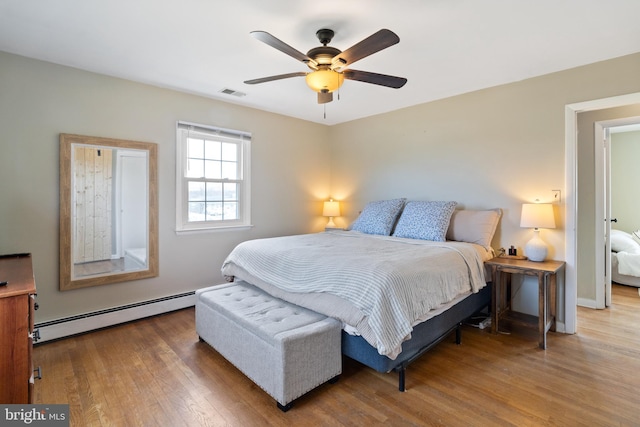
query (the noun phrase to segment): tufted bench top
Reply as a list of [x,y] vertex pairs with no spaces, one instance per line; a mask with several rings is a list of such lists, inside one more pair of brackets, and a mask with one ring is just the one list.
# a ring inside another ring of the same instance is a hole
[[243,282],[237,282],[211,287],[197,291],[198,299],[204,304],[215,308],[229,318],[233,318],[245,328],[254,332],[266,341],[278,340],[278,335],[288,331],[318,322],[326,318],[326,316],[275,298],[261,290]]

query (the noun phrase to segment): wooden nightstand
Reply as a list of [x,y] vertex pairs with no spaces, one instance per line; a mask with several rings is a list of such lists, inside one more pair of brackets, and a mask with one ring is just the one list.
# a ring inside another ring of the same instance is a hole
[[551,261],[535,262],[531,261],[496,257],[486,262],[491,269],[493,286],[491,311],[492,315],[492,332],[496,334],[499,330],[499,321],[503,318],[522,323],[535,325],[535,317],[520,313],[511,312],[511,303],[507,297],[508,291],[506,277],[503,273],[510,274],[520,274],[538,277],[539,296],[538,301],[538,316],[537,320],[539,335],[539,348],[546,349],[546,334],[548,330],[555,331],[556,302],[556,296],[557,274],[564,274],[565,261]]

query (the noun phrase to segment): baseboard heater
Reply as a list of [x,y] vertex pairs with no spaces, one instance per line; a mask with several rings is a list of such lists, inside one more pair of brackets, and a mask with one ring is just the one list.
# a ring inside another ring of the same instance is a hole
[[189,292],[131,304],[73,316],[56,320],[35,324],[35,329],[40,331],[38,343],[59,339],[143,318],[170,312],[195,305],[195,291]]

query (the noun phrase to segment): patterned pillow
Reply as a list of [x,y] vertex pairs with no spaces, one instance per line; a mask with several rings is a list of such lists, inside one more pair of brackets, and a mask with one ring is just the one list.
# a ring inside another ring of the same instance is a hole
[[407,203],[398,222],[393,236],[434,241],[445,241],[450,219],[457,203],[452,201],[413,201]]
[[406,200],[405,198],[389,200],[369,202],[351,227],[351,230],[358,231],[369,234],[384,235],[389,236],[398,217],[404,206]]

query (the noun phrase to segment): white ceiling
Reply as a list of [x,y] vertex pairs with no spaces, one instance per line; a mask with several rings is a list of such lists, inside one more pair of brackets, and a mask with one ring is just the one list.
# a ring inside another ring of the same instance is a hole
[[[348,121],[479,89],[520,80],[640,51],[640,0],[327,0],[0,0],[0,50],[91,71],[200,95],[329,125]],[[303,53],[319,45],[315,32],[321,28],[332,28],[336,34],[330,46],[344,50],[382,28],[388,28],[399,35],[400,43],[357,62],[354,69],[406,77],[409,83],[398,90],[354,81],[346,81],[340,91],[340,99],[326,105],[326,120],[315,96],[301,77],[248,86],[242,81],[272,75],[308,70],[305,65],[249,36],[252,30],[265,30]],[[219,92],[226,88],[247,93],[240,98]]]

